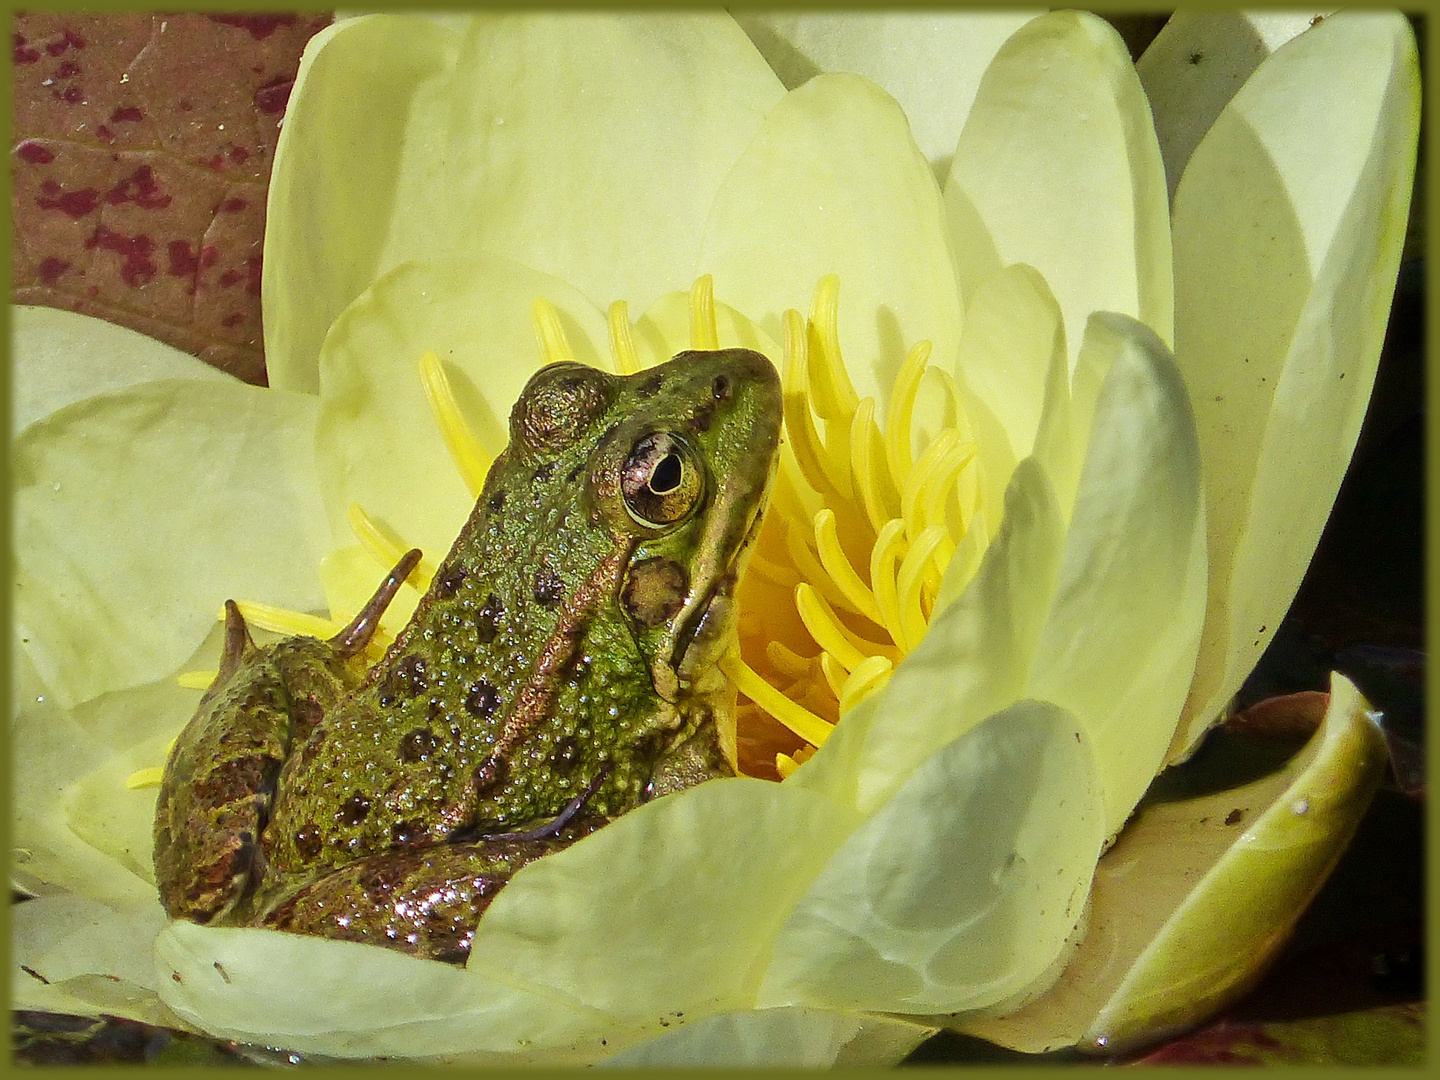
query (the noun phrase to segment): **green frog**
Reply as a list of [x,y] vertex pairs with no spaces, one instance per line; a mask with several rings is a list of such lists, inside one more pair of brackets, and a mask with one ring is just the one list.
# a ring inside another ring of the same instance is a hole
[[759,523],[779,446],[783,398],[775,368],[758,352],[693,350],[634,376],[614,376],[571,361],[549,365],[534,374],[510,413],[508,448],[495,460],[475,507],[410,620],[378,663],[366,670],[362,655],[384,610],[420,557],[410,551],[352,622],[331,640],[295,636],[257,648],[236,605],[228,603],[221,669],[169,755],[157,804],[154,863],[162,902],[170,916],[215,925],[266,927],[385,945],[419,956],[461,964],[486,905],[516,871],[650,799],[735,772],[734,690],[717,665],[735,633],[735,587]]

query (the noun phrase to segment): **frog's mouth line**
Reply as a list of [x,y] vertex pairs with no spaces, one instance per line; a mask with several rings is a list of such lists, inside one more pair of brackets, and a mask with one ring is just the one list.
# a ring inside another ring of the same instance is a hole
[[748,554],[760,530],[765,508],[763,503],[752,510],[741,540],[736,546],[723,574],[719,575],[708,590],[695,602],[691,613],[681,620],[669,658],[670,668],[679,678],[678,692],[709,693],[716,688],[710,684],[712,678],[724,679],[719,673],[718,660],[735,643],[738,624],[738,605],[735,599],[735,588],[743,573]]

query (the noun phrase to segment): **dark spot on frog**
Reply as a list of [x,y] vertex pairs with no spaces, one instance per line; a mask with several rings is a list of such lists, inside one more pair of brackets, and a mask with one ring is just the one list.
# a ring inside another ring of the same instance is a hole
[[543,566],[536,574],[533,593],[536,602],[546,608],[552,608],[558,605],[563,598],[564,592],[564,586],[558,574],[553,570]]
[[405,844],[428,839],[430,834],[422,822],[411,820],[403,820],[395,823],[391,830],[391,839],[393,844]]
[[541,465],[535,469],[532,475],[533,482],[542,483],[549,481],[553,475],[555,466],[553,462],[548,462]]
[[636,388],[636,395],[642,398],[650,398],[655,396],[661,389],[663,385],[663,376],[657,373],[644,380]]
[[567,483],[572,484],[576,484],[585,470],[585,462],[580,462],[575,465],[566,476]]
[[689,584],[685,569],[677,562],[660,556],[639,561],[631,569],[622,591],[622,602],[628,614],[641,626],[651,627],[660,625],[670,620],[681,610]]
[[708,431],[714,415],[714,406],[710,404],[705,404],[696,407],[692,412],[690,418],[690,427],[692,432],[701,433]]
[[476,623],[477,639],[480,644],[490,644],[496,636],[499,622],[503,609],[503,605],[493,592],[488,597],[476,616]]
[[322,836],[317,826],[312,822],[308,822],[295,833],[294,841],[296,852],[306,859],[312,859],[320,853],[322,846]]
[[1243,816],[1243,811],[1239,808],[1234,808],[1227,815],[1224,822],[1227,825],[1234,825],[1239,823]]
[[472,778],[474,790],[477,795],[483,795],[496,789],[503,784],[509,773],[508,763],[499,755],[492,755],[473,771]]
[[499,690],[487,681],[482,679],[473,685],[464,700],[464,707],[471,715],[481,719],[489,718],[501,704],[501,696]]
[[499,512],[504,506],[506,498],[506,491],[502,489],[492,494],[488,503],[489,509],[493,512]]
[[294,724],[291,735],[293,742],[303,743],[310,735],[324,718],[325,708],[313,693],[293,703],[292,715]]
[[468,570],[461,563],[454,563],[442,569],[435,582],[437,594],[442,597],[451,597],[457,593],[468,574]]
[[429,679],[425,673],[425,658],[411,655],[400,658],[400,663],[395,665],[395,676],[407,697],[414,697],[429,685]]
[[353,826],[358,825],[367,817],[371,807],[371,802],[365,795],[357,791],[341,806],[338,816],[343,823]]
[[712,386],[712,395],[716,401],[723,401],[729,399],[731,392],[731,386],[728,377],[722,374],[717,376],[713,381]]
[[268,785],[269,775],[281,764],[278,760],[267,755],[251,755],[230,761],[216,767],[202,780],[194,784],[191,797],[200,804],[219,807],[242,798],[247,799],[257,792],[263,791]]
[[550,765],[553,771],[566,776],[571,775],[580,761],[581,749],[577,740],[573,737],[567,735],[558,740],[550,759]]
[[402,763],[409,764],[425,761],[437,744],[434,734],[427,728],[418,728],[406,734],[400,741],[398,752],[399,759]]

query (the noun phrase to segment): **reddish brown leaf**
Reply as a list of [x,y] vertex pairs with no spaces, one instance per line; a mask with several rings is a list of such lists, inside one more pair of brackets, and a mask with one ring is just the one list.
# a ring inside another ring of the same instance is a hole
[[265,382],[260,312],[260,268],[266,188],[281,118],[303,47],[329,15],[17,14],[13,23],[15,143],[12,152],[12,269],[15,302],[59,307],[103,318],[152,335],[253,383]]

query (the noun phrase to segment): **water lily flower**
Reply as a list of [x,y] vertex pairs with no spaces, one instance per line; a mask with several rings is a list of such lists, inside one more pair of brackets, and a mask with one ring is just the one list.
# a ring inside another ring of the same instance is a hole
[[[63,388],[33,397],[16,448],[16,876],[37,898],[16,908],[17,999],[40,1007],[131,1015],[328,1057],[406,1056],[431,1060],[823,1063],[896,1059],[944,1022],[1028,1048],[1123,1037],[1188,1018],[1244,984],[1338,856],[1376,781],[1381,758],[1363,700],[1338,676],[1321,738],[1249,805],[1271,807],[1184,864],[1210,872],[1149,900],[1089,999],[1071,989],[1115,926],[1121,866],[1163,864],[1187,819],[1132,813],[1157,771],[1189,754],[1259,656],[1297,587],[1346,466],[1369,395],[1399,257],[1418,129],[1418,73],[1410,28],[1397,14],[1337,15],[1273,48],[1220,54],[1250,69],[1188,111],[1161,107],[1196,24],[1180,21],[1138,75],[1116,34],[1094,16],[1067,12],[939,21],[749,21],[713,15],[360,17],[316,35],[302,63],[272,179],[265,255],[267,391],[206,374],[132,334],[59,313],[20,312],[17,357],[25,386],[58,368],[92,386],[105,349],[128,349],[176,377],[82,399]],[[463,970],[362,944],[166,920],[153,892],[148,780],[199,697],[173,674],[214,668],[221,600],[348,618],[402,546],[422,546],[433,569],[465,517],[519,388],[542,361],[566,356],[623,372],[716,343],[758,348],[782,368],[787,448],[741,600],[745,632],[724,667],[741,689],[736,776],[656,800],[517,875],[486,912]],[[873,41],[949,33],[928,80]],[[1176,957],[1198,941],[1212,986],[1188,986]],[[1242,887],[1264,901],[1237,915],[1224,901]]]

